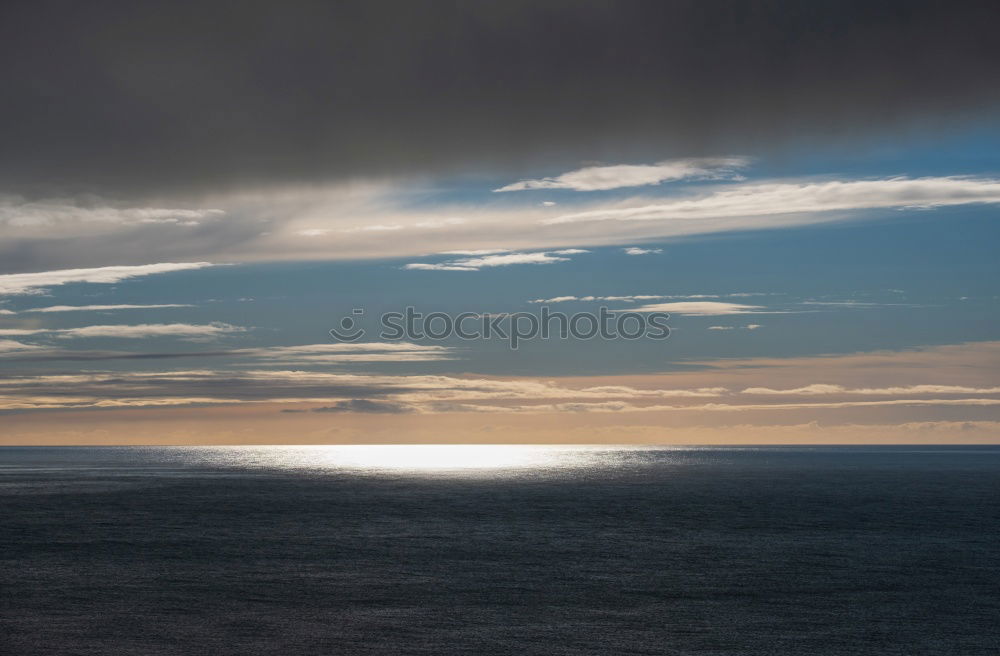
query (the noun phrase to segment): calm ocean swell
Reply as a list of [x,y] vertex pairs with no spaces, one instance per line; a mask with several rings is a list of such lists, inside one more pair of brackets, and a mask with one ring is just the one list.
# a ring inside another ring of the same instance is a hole
[[695,449],[463,447],[0,448],[0,654],[696,654],[701,655],[998,654],[1000,646],[1000,447],[951,447]]

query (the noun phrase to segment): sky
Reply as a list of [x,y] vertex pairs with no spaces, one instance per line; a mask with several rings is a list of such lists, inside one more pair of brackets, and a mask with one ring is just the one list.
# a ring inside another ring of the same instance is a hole
[[[1000,55],[996,4],[969,2],[612,2],[78,3],[6,2],[0,10],[0,73],[5,89],[0,125],[0,444],[607,443],[685,444],[1000,443]],[[528,328],[544,312],[596,317],[602,311],[644,328],[661,315],[670,335],[521,335],[428,335],[464,313],[466,327]],[[386,335],[382,316],[408,311],[438,318],[405,335]]]

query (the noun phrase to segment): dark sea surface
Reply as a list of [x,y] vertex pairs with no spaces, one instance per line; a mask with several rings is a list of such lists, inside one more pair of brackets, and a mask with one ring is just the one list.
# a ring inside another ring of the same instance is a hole
[[1000,447],[953,447],[678,449],[558,447],[378,447],[32,448],[0,447],[0,655],[175,654],[493,654],[1000,655]]

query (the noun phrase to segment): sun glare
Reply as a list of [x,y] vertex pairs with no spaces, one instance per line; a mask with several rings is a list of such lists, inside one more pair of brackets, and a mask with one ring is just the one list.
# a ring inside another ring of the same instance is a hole
[[431,470],[505,469],[552,466],[558,459],[556,448],[530,445],[350,445],[324,447],[323,459],[327,465],[354,469]]

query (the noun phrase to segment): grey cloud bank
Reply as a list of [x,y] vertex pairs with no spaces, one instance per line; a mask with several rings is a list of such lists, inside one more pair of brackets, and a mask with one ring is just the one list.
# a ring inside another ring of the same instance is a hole
[[898,128],[914,121],[967,119],[995,108],[1000,94],[996,3],[967,1],[722,2],[709,0],[452,3],[392,0],[357,2],[132,3],[88,1],[7,1],[0,10],[0,70],[6,98],[0,109],[0,191],[52,199],[62,192],[97,192],[113,198],[162,196],[178,189],[220,190],[259,184],[464,171],[470,166],[517,173],[562,162],[569,170],[584,160],[645,161],[755,150],[791,137],[841,138],[846,134]]

